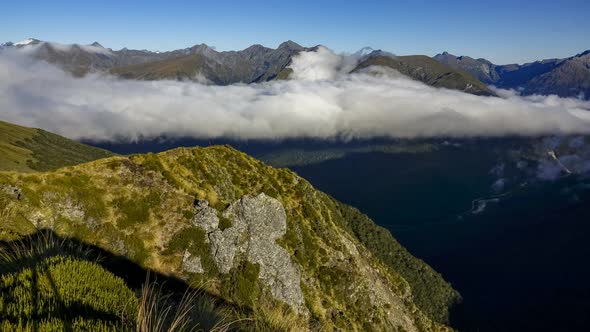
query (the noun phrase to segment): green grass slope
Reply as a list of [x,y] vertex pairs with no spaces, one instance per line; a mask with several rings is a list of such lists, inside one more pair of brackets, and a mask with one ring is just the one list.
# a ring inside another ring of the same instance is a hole
[[477,95],[489,96],[494,95],[485,84],[478,80],[470,74],[460,69],[454,69],[427,56],[419,55],[393,57],[387,56],[372,56],[361,62],[352,72],[373,66],[381,66],[394,69],[407,76],[413,79],[421,81],[429,85],[439,88],[444,88],[462,91]]
[[105,150],[88,146],[42,130],[24,127],[0,121],[0,171],[18,171],[22,172],[45,171],[51,170],[66,166],[78,164],[111,156],[115,154]]
[[[290,327],[279,330],[319,329],[434,331],[447,330],[437,322],[445,322],[448,316],[447,305],[457,299],[458,295],[430,266],[412,256],[386,231],[356,210],[340,203],[314,188],[306,181],[287,169],[275,169],[230,147],[217,146],[205,148],[181,148],[162,153],[109,158],[45,173],[0,173],[0,238],[10,239],[33,233],[42,228],[50,228],[60,236],[72,237],[130,259],[135,263],[163,274],[181,278],[192,284],[205,285],[206,291],[235,305],[252,311],[268,328],[280,321],[289,321]],[[243,262],[232,268],[229,274],[221,273],[215,265],[205,232],[191,223],[195,214],[195,202],[206,199],[219,217],[223,228],[231,227],[231,221],[223,220],[222,213],[228,206],[246,195],[256,195],[263,193],[281,202],[286,214],[286,233],[275,242],[287,252],[301,274],[300,284],[307,314],[298,315],[272,296],[259,279],[260,265]],[[186,254],[199,257],[204,272],[190,273],[182,268]]]

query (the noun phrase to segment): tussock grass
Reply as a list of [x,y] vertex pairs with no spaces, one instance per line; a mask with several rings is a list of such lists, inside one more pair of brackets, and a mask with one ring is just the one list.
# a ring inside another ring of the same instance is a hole
[[285,305],[273,303],[261,299],[261,300],[257,302],[254,311],[256,313],[251,328],[256,331],[300,331],[308,323],[302,318]]
[[98,255],[87,245],[56,236],[51,232],[40,232],[29,238],[3,243],[0,247],[0,331],[120,331],[157,332],[228,331],[249,318],[235,319],[235,309],[220,305],[200,287],[192,288],[187,286],[184,294],[168,290],[164,282],[160,283],[151,279],[149,271],[140,290],[132,290],[122,278],[116,276],[100,264],[105,258]]
[[86,246],[77,244],[55,237],[50,233],[41,233],[27,241],[13,241],[2,246],[0,250],[0,325],[4,331],[56,331],[63,330],[112,331],[131,330],[133,313],[137,310],[137,300],[132,290],[128,288],[124,281],[103,268],[94,260],[89,260],[90,252]]
[[91,256],[91,249],[83,244],[70,241],[66,239],[56,237],[54,233],[41,231],[34,235],[34,237],[28,241],[22,240],[11,241],[0,246],[0,274],[19,271],[24,265],[33,266],[46,259],[55,256],[74,257],[82,259],[89,259]]
[[175,298],[175,294],[166,291],[161,283],[151,280],[149,273],[146,276],[146,280],[142,287],[139,308],[136,318],[136,332],[188,332],[205,331],[220,332],[229,331],[230,327],[238,322],[236,321],[229,321],[230,311],[224,311],[223,309],[216,311],[215,305],[203,292],[201,287],[187,290],[177,302]]

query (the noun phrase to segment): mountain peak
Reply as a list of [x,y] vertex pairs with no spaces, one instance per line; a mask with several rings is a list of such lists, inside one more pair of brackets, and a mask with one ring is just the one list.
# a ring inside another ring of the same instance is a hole
[[375,51],[373,48],[367,46],[362,48],[353,54],[359,57],[363,57],[369,55]]
[[378,49],[379,50],[374,50],[365,56],[366,58],[375,57],[387,57],[394,58],[397,56],[393,53],[389,52]]
[[89,45],[92,46],[102,48],[104,48],[101,44],[96,41],[91,44]]
[[191,51],[195,53],[200,53],[212,51],[214,50],[213,48],[204,43],[200,43],[202,44],[195,45],[191,47]]
[[440,57],[438,58],[442,57],[445,57],[456,58],[456,56],[452,54],[447,51],[442,51],[444,52],[435,55],[435,58]]
[[260,44],[254,44],[250,46],[245,49],[244,50],[244,51],[249,50],[262,50],[267,49],[266,47]]
[[291,40],[289,40],[280,44],[278,48],[280,49],[283,48],[294,49],[299,50],[304,48],[300,45],[296,43]]
[[26,39],[13,44],[15,46],[25,46],[31,44],[35,44],[40,42],[39,40],[32,38],[28,38]]

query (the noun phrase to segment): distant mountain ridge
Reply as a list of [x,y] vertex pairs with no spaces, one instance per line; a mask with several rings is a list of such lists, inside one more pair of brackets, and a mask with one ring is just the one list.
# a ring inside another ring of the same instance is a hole
[[223,85],[235,83],[254,83],[272,80],[291,63],[292,57],[300,52],[311,50],[291,41],[281,43],[277,49],[273,49],[257,44],[240,51],[229,51],[219,52],[204,44],[198,45],[186,50],[179,56],[172,56],[164,60],[130,65],[112,68],[110,72],[116,75],[129,79],[155,80],[160,79],[194,79],[200,77],[214,84]]
[[145,50],[132,50],[124,48],[119,51],[105,48],[98,42],[88,45],[73,44],[69,45],[46,42],[30,38],[31,42],[25,43],[13,43],[9,42],[1,45],[0,49],[8,49],[13,48],[20,49],[32,45],[37,47],[32,56],[56,65],[77,76],[83,76],[90,72],[109,72],[130,79],[194,79],[196,74],[200,74],[212,83],[223,85],[241,82],[246,83],[260,82],[270,80],[276,76],[290,63],[292,56],[306,50],[311,50],[291,41],[284,42],[276,49],[268,48],[257,44],[240,51],[227,51],[219,52],[205,44],[199,44],[191,47],[165,52],[156,52]]
[[453,68],[465,70],[486,84],[494,85],[500,88],[520,90],[523,95],[539,94],[543,95],[554,94],[564,97],[573,97],[590,98],[590,50],[568,58],[558,59],[548,59],[520,65],[519,64],[497,65],[485,59],[475,59],[468,56],[456,56],[447,52],[435,55],[434,59]]
[[381,51],[375,51],[361,61],[353,71],[353,73],[372,66],[381,66],[393,69],[411,78],[425,83],[434,87],[452,89],[461,91],[477,95],[490,96],[495,94],[483,83],[464,70],[445,65],[427,56],[420,55],[408,56],[393,56]]
[[[0,50],[36,47],[31,56],[56,65],[76,76],[83,76],[90,72],[109,73],[128,79],[151,80],[172,79],[197,81],[210,84],[225,85],[236,83],[256,83],[280,79],[288,79],[292,71],[289,66],[293,57],[301,52],[312,51],[318,47],[304,47],[292,41],[283,42],[275,49],[256,44],[239,51],[218,51],[205,44],[198,44],[187,48],[163,52],[127,49],[115,50],[103,47],[98,41],[88,45],[73,44],[67,45],[28,38],[20,42],[0,44]],[[456,56],[447,52],[430,57],[417,55],[400,56],[366,47],[354,54],[360,59],[355,71],[373,64],[392,68],[413,79],[418,80],[435,87],[442,87],[479,95],[495,95],[486,85],[493,85],[500,88],[517,90],[525,95],[540,94],[544,95],[555,94],[564,97],[590,98],[590,50],[571,57],[562,59],[550,59],[524,64],[497,65],[483,58],[476,59],[468,56]]]
[[[223,85],[238,83],[257,83],[274,80],[284,80],[289,78],[293,71],[289,66],[293,57],[302,52],[315,50],[320,46],[304,47],[292,41],[286,41],[274,49],[257,44],[240,51],[224,51],[220,52],[205,44],[199,44],[188,48],[165,52],[155,52],[144,50],[130,50],[125,48],[117,51],[103,47],[100,43],[96,42],[89,45],[81,45],[77,44],[67,45],[45,42],[30,38],[28,42],[12,43],[3,44],[2,48],[14,48],[19,49],[32,46],[38,47],[31,52],[33,57],[56,65],[76,76],[83,76],[91,72],[106,72],[126,79],[149,80],[190,80],[208,84]],[[480,95],[494,95],[485,85],[473,78],[468,73],[441,64],[425,56],[398,57],[388,52],[365,47],[353,55],[359,60],[359,69],[369,65],[380,65],[392,68],[411,78],[436,87],[442,87]],[[398,66],[400,59],[403,59],[403,66]]]

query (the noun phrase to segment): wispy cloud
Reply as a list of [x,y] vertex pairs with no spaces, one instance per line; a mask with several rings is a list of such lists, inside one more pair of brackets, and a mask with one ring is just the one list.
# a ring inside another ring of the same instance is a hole
[[306,137],[321,138],[422,137],[449,136],[453,137],[558,134],[590,134],[590,102],[554,96],[521,97],[510,91],[498,91],[502,98],[475,96],[456,91],[432,88],[391,71],[375,70],[371,73],[346,74],[354,65],[355,58],[335,54],[321,47],[317,52],[304,53],[293,60],[294,80],[249,85],[213,86],[190,82],[164,81],[151,82],[122,80],[109,76],[94,74],[81,78],[74,78],[55,67],[12,52],[3,52],[0,56],[0,119],[46,129],[69,137],[103,140],[132,140],[142,137],[151,138],[163,135],[201,138],[218,137],[273,139]]

